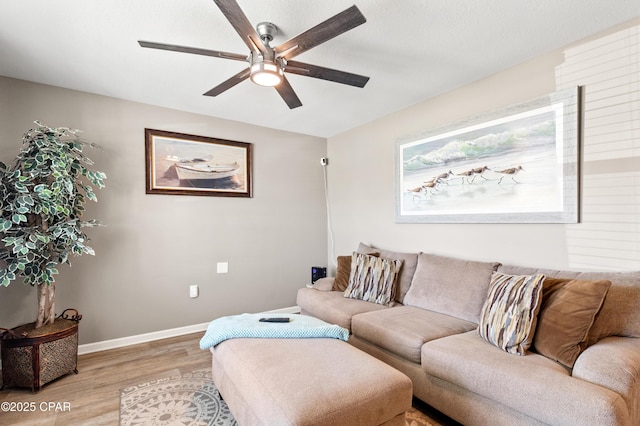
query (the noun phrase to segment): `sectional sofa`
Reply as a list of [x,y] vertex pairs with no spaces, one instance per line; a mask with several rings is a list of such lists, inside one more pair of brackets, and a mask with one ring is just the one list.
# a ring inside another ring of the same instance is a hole
[[640,425],[640,272],[583,272],[540,269],[461,259],[422,253],[398,253],[361,244],[352,256],[339,256],[336,276],[317,281],[313,287],[299,289],[296,300],[302,312],[349,329],[351,344],[405,373],[412,380],[414,396],[464,425]]

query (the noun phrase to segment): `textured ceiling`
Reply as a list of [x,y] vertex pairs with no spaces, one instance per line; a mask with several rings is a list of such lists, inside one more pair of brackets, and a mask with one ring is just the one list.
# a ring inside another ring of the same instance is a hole
[[288,78],[304,106],[290,111],[274,89],[259,87],[247,80],[215,98],[201,95],[244,68],[244,62],[142,48],[137,45],[138,39],[246,54],[247,48],[212,0],[0,0],[0,75],[275,128],[324,137],[332,136],[530,59],[616,25],[640,16],[640,0],[327,0],[237,0],[252,24],[264,21],[274,22],[282,31],[271,45],[277,45],[351,6],[355,2],[367,19],[366,23],[297,57],[299,61],[370,76],[370,82],[362,89],[290,74]]

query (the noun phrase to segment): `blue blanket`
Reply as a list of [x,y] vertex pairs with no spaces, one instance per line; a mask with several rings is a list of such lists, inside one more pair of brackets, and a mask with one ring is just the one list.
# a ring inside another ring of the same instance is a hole
[[[209,324],[206,332],[200,342],[200,348],[204,350],[215,346],[225,340],[235,338],[334,338],[347,341],[349,336],[348,330],[340,326],[327,323],[321,320],[307,315],[289,314],[243,314],[223,317],[214,320]],[[276,323],[260,322],[259,319],[266,317],[287,317],[292,320],[287,323]]]

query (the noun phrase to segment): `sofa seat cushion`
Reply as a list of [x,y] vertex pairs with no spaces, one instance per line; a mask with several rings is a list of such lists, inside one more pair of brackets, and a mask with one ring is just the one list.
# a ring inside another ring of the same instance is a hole
[[421,363],[421,348],[424,343],[431,340],[475,329],[476,324],[446,315],[414,307],[399,306],[390,309],[374,311],[355,315],[352,319],[351,326],[353,335],[399,356],[414,363]]
[[389,309],[389,307],[383,305],[355,299],[345,298],[343,292],[337,291],[319,291],[312,288],[300,288],[297,294],[297,305],[301,308],[302,313],[310,315],[332,324],[336,324],[351,331],[351,320],[354,315],[366,312],[380,310]]
[[631,419],[633,424],[640,424],[640,369],[636,366],[640,365],[640,338],[608,337],[589,347],[579,356],[572,371],[573,377],[597,384],[614,391],[623,396],[635,417]]
[[524,356],[513,356],[488,343],[481,338],[475,330],[465,333],[446,337],[425,343],[421,350],[423,370],[428,374],[446,381],[464,389],[509,407],[524,414],[548,424],[593,424],[622,425],[629,423],[629,413],[623,398],[618,394],[601,386],[571,377],[569,370],[557,363],[541,355],[529,352]]

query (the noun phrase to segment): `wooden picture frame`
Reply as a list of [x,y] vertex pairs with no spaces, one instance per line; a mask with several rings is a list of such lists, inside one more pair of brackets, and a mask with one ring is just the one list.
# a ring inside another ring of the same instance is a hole
[[146,194],[185,195],[236,197],[252,197],[252,144],[248,143],[146,128],[145,133],[146,182]]
[[576,87],[547,95],[423,134],[396,142],[395,163],[395,199],[397,223],[576,223],[580,221],[579,210],[582,87]]

